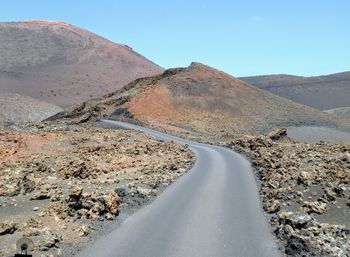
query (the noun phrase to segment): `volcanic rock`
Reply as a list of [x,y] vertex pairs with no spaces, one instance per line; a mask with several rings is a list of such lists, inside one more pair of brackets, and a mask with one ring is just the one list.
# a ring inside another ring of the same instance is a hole
[[3,221],[5,222],[0,222],[0,236],[8,234],[13,234],[17,229],[18,224],[12,221]]

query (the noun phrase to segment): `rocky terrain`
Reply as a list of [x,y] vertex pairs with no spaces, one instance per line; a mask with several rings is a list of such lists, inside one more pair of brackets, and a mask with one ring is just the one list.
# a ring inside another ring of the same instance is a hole
[[242,153],[250,158],[255,169],[264,210],[267,212],[276,237],[281,242],[281,247],[288,256],[349,256],[350,184],[350,166],[349,145],[344,143],[328,143],[322,142],[311,144],[299,142],[286,137],[286,130],[281,129],[267,135],[261,135],[281,126],[320,126],[335,127],[349,131],[350,125],[348,120],[329,115],[320,111],[288,100],[256,88],[224,73],[198,63],[194,63],[187,68],[170,69],[160,75],[136,80],[120,90],[72,107],[49,119],[76,125],[91,124],[100,119],[114,119],[132,122],[205,142],[224,145]]
[[59,107],[27,96],[23,96],[18,94],[5,93],[0,95],[0,117],[2,117],[2,122],[22,123],[25,122],[38,122],[47,118],[59,112],[64,111]]
[[62,107],[66,107],[113,91],[132,81],[137,78],[161,73],[163,69],[137,53],[127,46],[120,44],[116,44],[88,31],[63,22],[45,21],[24,21],[22,22],[10,22],[0,23],[0,94],[7,93],[16,93],[29,96]]
[[[0,178],[0,256],[9,256],[15,252],[14,242],[23,236],[31,238],[35,243],[34,256],[73,256],[79,248],[89,243],[120,219],[123,213],[132,211],[151,200],[176,179],[190,169],[195,161],[194,155],[186,146],[156,140],[134,131],[99,128],[96,122],[102,119],[113,119],[131,122],[197,140],[226,146],[247,156],[255,169],[263,208],[267,214],[274,233],[286,255],[291,256],[350,256],[350,144],[322,142],[306,143],[287,138],[285,128],[268,132],[279,127],[300,126],[325,126],[350,131],[350,122],[347,109],[338,107],[350,106],[350,72],[310,78],[285,75],[278,75],[237,78],[202,64],[192,63],[189,67],[165,70],[135,52],[128,46],[113,43],[90,32],[63,22],[45,21],[0,23]],[[46,122],[23,125],[14,123],[37,122],[47,118]],[[325,113],[319,110],[335,108]]]
[[131,121],[175,133],[181,133],[186,136],[193,135],[205,136],[209,139],[225,137],[229,138],[240,134],[265,132],[280,126],[288,126],[311,125],[335,127],[349,130],[350,126],[349,120],[341,119],[312,108],[290,101],[254,87],[234,77],[199,63],[193,63],[187,68],[169,69],[160,75],[136,80],[118,91],[73,107],[55,116],[54,119],[65,119],[73,123],[91,122],[103,118]]
[[268,75],[262,76],[242,77],[240,79],[252,85],[288,99],[322,110],[332,109],[342,107],[350,107],[350,101],[349,97],[350,91],[350,72],[344,72],[323,76],[305,77],[286,75]]
[[246,155],[250,158],[260,184],[260,193],[264,210],[270,214],[270,221],[275,235],[280,241],[285,252],[289,256],[350,256],[350,145],[342,143],[331,143],[321,142],[310,144],[291,140],[286,135],[286,129],[279,129],[267,135],[251,136],[245,136],[224,145]]
[[113,130],[99,128],[41,123],[16,131],[0,130],[0,242],[0,256],[8,256],[15,253],[15,241],[24,236],[31,238],[35,245],[34,256],[72,256],[79,246],[93,239],[108,222],[117,219],[121,212],[133,210],[154,197],[177,178],[190,169],[194,162],[194,155],[187,147],[170,142],[158,141],[135,131]]
[[[274,233],[287,256],[350,256],[350,144],[320,142],[311,144],[296,141],[286,137],[286,130],[279,129],[267,135],[260,135],[279,127],[300,126],[325,126],[350,131],[350,121],[289,100],[283,97],[323,110],[348,105],[349,72],[322,77],[306,78],[287,76],[274,76],[238,79],[202,64],[192,63],[189,67],[164,70],[125,46],[113,43],[92,33],[65,23],[45,21],[0,24],[0,103],[2,107],[0,116],[0,256],[7,256],[15,252],[14,244],[22,235],[31,238],[35,244],[34,254],[40,256],[72,256],[80,248],[92,241],[125,212],[130,212],[152,199],[177,178],[190,169],[194,162],[194,154],[185,146],[155,140],[135,131],[100,129],[95,124],[101,119],[123,120],[205,142],[220,144],[238,151],[250,158],[255,169],[263,207],[268,215]],[[45,122],[26,125],[16,125],[12,122],[39,121],[53,115]],[[77,104],[61,112],[58,106],[65,107]],[[247,81],[265,90],[254,87],[242,80]]]

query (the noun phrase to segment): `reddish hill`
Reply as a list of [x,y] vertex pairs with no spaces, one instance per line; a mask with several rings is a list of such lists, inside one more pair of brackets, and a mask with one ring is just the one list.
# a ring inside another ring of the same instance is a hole
[[73,118],[77,122],[107,118],[121,120],[125,119],[143,123],[149,126],[171,130],[176,130],[180,129],[184,132],[196,132],[210,136],[216,136],[227,133],[235,134],[244,133],[253,133],[270,130],[275,127],[297,125],[316,125],[339,126],[344,125],[337,118],[314,109],[288,100],[256,88],[240,80],[222,72],[198,63],[192,63],[188,68],[170,69],[160,75],[136,80],[120,90],[101,98],[92,100],[68,110],[54,118]]
[[22,95],[26,95],[64,107],[84,101],[107,93],[117,89],[139,77],[149,76],[161,73],[163,69],[132,50],[127,46],[113,43],[93,33],[66,23],[49,21],[27,21],[23,22],[0,23],[0,93],[18,93]]
[[350,72],[344,72],[323,76],[307,77],[303,77],[287,75],[271,75],[247,77],[240,78],[241,80],[260,88],[289,99],[321,110],[332,109],[342,107],[350,107]]

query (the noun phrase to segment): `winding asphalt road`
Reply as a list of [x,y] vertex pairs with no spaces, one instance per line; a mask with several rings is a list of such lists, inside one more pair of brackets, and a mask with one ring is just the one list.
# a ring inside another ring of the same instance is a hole
[[118,228],[94,243],[78,255],[84,257],[188,257],[256,257],[261,256],[272,257],[281,255],[274,241],[269,227],[261,210],[256,183],[249,162],[238,154],[225,148],[193,142],[145,128],[125,123],[110,121],[103,121],[110,126],[114,126],[138,130],[162,140],[172,140],[179,143],[186,144],[195,152],[197,159],[195,164],[191,171],[177,180],[152,202],[127,218]]

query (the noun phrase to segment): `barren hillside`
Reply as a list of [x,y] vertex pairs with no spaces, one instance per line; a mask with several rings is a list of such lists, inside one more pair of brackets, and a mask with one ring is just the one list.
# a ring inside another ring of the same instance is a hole
[[0,95],[0,121],[8,121],[16,123],[27,122],[37,122],[47,118],[63,110],[59,107],[27,96],[23,96],[18,94],[5,93]]
[[322,110],[324,110],[342,107],[350,107],[350,72],[344,72],[342,73],[333,74],[325,76],[307,77],[302,77],[287,75],[268,75],[264,76],[242,77],[240,79],[259,88],[264,89],[270,92],[300,103]]
[[251,133],[264,132],[276,127],[296,125],[320,125],[345,127],[350,125],[332,116],[306,106],[298,104],[254,87],[240,80],[222,72],[198,63],[193,63],[187,68],[170,69],[160,75],[136,80],[119,91],[74,107],[54,117],[55,118],[73,118],[77,123],[101,118],[120,119],[125,119],[172,131],[180,131],[188,133],[203,133],[209,136],[230,135],[245,133]]
[[137,78],[161,73],[163,69],[132,50],[127,46],[113,43],[97,35],[66,23],[49,21],[26,21],[22,22],[0,23],[0,93],[16,93],[33,97],[62,107],[66,107],[115,90]]
[[336,108],[324,111],[327,113],[339,116],[350,119],[350,107],[339,107],[341,108]]

